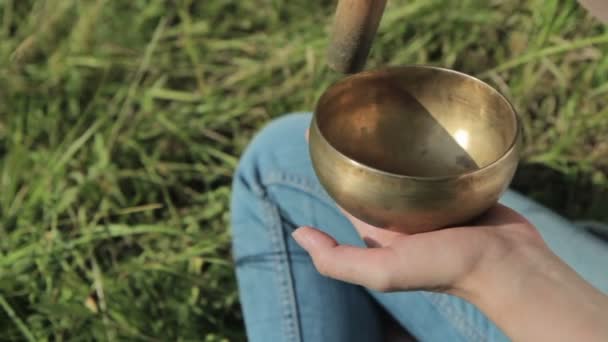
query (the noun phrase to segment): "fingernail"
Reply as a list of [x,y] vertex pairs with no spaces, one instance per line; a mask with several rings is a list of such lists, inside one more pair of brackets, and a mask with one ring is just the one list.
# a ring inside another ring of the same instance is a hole
[[297,229],[292,233],[292,236],[301,247],[307,250],[312,247],[313,243],[314,243],[310,238],[306,231],[306,228],[302,227]]

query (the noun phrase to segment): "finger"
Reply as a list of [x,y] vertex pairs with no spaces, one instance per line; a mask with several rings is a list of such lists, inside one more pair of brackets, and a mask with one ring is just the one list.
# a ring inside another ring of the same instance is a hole
[[309,141],[309,129],[307,128],[305,132],[305,138],[308,143]]
[[380,291],[388,291],[393,290],[392,276],[396,274],[393,261],[398,260],[393,249],[389,247],[375,248],[363,248],[339,244],[330,236],[316,229],[308,227],[303,227],[296,230],[292,235],[297,242],[309,253],[317,270],[322,274],[328,277],[363,286]]

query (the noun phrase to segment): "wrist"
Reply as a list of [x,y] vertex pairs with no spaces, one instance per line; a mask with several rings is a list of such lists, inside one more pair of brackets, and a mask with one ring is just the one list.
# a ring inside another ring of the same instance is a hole
[[555,258],[535,229],[530,226],[522,226],[522,229],[515,227],[509,230],[508,234],[503,231],[499,232],[487,231],[490,236],[485,243],[484,253],[478,257],[478,261],[470,271],[456,284],[454,293],[479,306],[489,304],[504,296],[515,296],[526,288],[526,283],[535,277],[539,277],[547,269],[549,262]]
[[608,298],[588,283],[543,244],[523,242],[518,246],[510,246],[489,265],[480,266],[463,285],[463,297],[479,308],[509,336],[514,340],[571,340],[602,341],[608,338],[608,325],[605,320],[608,308]]
[[492,250],[493,257],[481,259],[478,266],[458,285],[463,298],[481,308],[494,311],[495,306],[502,307],[504,302],[523,296],[530,287],[530,283],[542,282],[539,278],[544,278],[542,264],[546,263],[546,253],[536,247],[524,246],[511,247],[495,246]]

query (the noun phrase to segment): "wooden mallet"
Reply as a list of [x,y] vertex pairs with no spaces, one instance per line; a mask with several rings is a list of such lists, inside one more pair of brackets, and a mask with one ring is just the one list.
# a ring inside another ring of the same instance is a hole
[[372,45],[374,38],[385,8],[386,0],[339,0],[335,15],[330,42],[327,52],[327,61],[329,66],[336,71],[344,73],[355,73],[361,71],[364,67]]

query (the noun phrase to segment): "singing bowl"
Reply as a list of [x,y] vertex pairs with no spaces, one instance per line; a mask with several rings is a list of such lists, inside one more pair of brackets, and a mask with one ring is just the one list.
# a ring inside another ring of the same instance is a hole
[[371,225],[407,233],[418,233],[468,223],[496,204],[499,198],[509,185],[517,167],[521,145],[521,125],[516,112],[508,100],[495,89],[481,80],[457,71],[436,67],[415,65],[379,69],[358,73],[341,80],[327,88],[317,102],[310,128],[309,150],[314,170],[322,186],[340,207],[355,217]]

